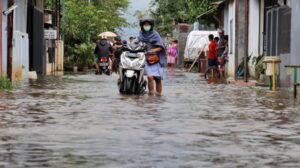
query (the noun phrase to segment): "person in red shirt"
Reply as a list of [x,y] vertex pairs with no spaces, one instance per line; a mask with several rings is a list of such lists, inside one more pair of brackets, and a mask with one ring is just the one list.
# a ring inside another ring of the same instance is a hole
[[215,40],[214,42],[214,37],[211,33],[208,38],[209,38],[210,43],[208,47],[208,65],[209,67],[214,66],[218,65],[217,64],[217,57],[216,53],[217,55],[216,49],[218,46],[218,44]]

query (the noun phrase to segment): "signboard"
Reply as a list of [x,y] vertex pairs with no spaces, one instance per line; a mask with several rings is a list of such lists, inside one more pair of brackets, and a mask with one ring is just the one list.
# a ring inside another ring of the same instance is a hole
[[45,39],[57,39],[57,30],[44,30],[44,35]]

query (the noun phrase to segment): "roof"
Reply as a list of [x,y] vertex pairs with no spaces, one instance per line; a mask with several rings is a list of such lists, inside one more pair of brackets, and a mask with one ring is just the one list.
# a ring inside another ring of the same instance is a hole
[[[206,11],[206,12],[201,14],[197,16],[197,20],[198,19],[206,15],[208,15],[212,13],[218,9],[212,9],[208,11]],[[220,6],[221,5],[226,2],[224,1],[226,0],[219,0],[221,1],[212,2],[211,4]]]
[[197,16],[197,19],[209,14],[213,13],[216,9],[212,9],[210,10],[205,12]]

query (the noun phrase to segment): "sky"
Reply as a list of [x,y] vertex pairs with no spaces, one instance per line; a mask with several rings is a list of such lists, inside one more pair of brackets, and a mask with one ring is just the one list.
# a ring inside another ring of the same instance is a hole
[[[134,14],[133,13],[137,10],[142,10],[140,11],[144,12],[149,9],[151,0],[130,0],[130,4],[128,8],[128,13]],[[131,36],[136,36],[138,35],[139,29],[138,27],[133,27],[135,28],[124,28],[122,34],[122,39],[127,40]],[[132,24],[132,25],[138,21],[137,18],[129,14],[127,14],[123,17],[127,18],[127,21]]]

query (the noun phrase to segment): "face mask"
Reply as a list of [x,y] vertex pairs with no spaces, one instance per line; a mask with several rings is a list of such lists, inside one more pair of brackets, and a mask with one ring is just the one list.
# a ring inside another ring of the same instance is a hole
[[151,26],[143,26],[143,29],[148,32],[149,31],[151,30]]

